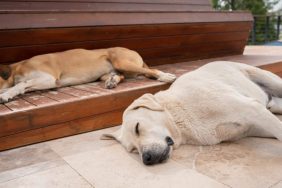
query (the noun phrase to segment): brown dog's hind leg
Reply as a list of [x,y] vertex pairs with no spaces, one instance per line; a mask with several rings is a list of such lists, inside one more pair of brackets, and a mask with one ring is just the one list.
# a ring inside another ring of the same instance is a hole
[[124,73],[131,73],[142,74],[149,78],[155,78],[160,81],[169,83],[173,82],[176,78],[176,76],[172,74],[168,73],[165,73],[159,70],[155,69],[151,69],[145,64],[141,67],[140,67],[134,63],[133,63],[129,61],[122,61],[124,62],[114,61],[116,62],[112,62],[113,67],[117,70]]
[[117,87],[118,84],[124,80],[124,76],[115,72],[111,72],[111,73],[106,74],[101,77],[100,79],[103,81],[105,81],[105,88],[109,89],[113,89],[113,88]]

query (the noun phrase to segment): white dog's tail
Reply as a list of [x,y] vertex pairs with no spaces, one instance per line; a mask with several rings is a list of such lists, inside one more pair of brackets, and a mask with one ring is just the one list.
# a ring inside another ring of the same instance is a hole
[[282,79],[278,76],[273,73],[270,72],[262,69],[251,66],[250,66],[243,64],[239,64],[241,70],[243,70],[251,80],[261,87],[264,91],[268,93],[269,95],[278,97],[282,97]]

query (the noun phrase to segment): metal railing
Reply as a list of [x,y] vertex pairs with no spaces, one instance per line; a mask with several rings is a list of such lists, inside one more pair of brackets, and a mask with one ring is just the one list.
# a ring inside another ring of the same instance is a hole
[[281,40],[282,38],[280,28],[281,30],[281,18],[282,16],[278,15],[269,15],[265,16],[255,15],[254,18],[253,27],[250,36],[249,40],[249,44],[264,44],[273,41]]

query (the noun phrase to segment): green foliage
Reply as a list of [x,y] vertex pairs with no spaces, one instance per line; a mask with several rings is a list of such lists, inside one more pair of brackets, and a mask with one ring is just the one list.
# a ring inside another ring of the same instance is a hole
[[251,12],[255,17],[256,22],[255,23],[255,31],[251,33],[254,34],[256,44],[259,43],[259,44],[264,43],[268,41],[271,41],[276,40],[276,31],[277,17],[273,16],[269,17],[269,20],[267,25],[266,22],[266,17],[270,11],[279,1],[280,0],[212,0],[212,4],[214,9],[221,10],[230,10],[228,11],[237,10],[247,10]]
[[216,9],[221,10],[247,10],[251,11],[254,15],[264,15],[268,13],[279,1],[280,0],[212,0],[213,7]]

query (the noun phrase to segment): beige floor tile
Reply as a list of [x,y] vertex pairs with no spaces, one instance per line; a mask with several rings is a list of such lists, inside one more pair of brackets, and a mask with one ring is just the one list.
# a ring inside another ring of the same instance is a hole
[[100,140],[101,135],[104,133],[108,133],[113,132],[119,128],[120,127],[111,127],[113,128],[109,128],[82,134],[77,135],[64,138],[50,141],[45,143],[47,144],[57,153],[61,156],[67,156],[84,152],[93,151],[97,150],[106,146],[108,146],[116,143],[116,141],[112,140]]
[[177,150],[174,151],[172,159],[179,163],[195,170],[231,187],[247,187],[249,188],[268,187],[282,180],[282,143],[279,141],[274,139],[252,138],[248,138],[232,143],[224,143],[219,145],[206,147],[190,146],[183,146]]
[[226,186],[215,181],[208,177],[198,173],[194,170],[186,169],[182,166],[171,160],[166,163],[158,165],[150,166],[149,167],[142,164],[137,154],[128,154],[121,145],[115,144],[96,151],[87,152],[70,156],[64,158],[68,163],[70,165],[91,183],[96,188],[124,188],[128,187],[133,188],[137,187],[140,188],[160,187],[165,188],[169,187],[174,188],[191,187],[195,188],[198,187],[203,188],[205,187],[210,188],[214,187],[218,188]]
[[43,143],[37,144],[16,149],[0,152],[0,182],[3,182],[29,174],[41,171],[46,169],[51,168],[65,164],[65,161],[54,152],[50,147]]
[[92,187],[91,185],[75,172],[72,168],[67,165],[63,165],[63,166],[53,168],[40,172],[29,175],[13,180],[0,184],[0,188],[53,188],[57,188],[55,187],[62,188],[85,188]]

